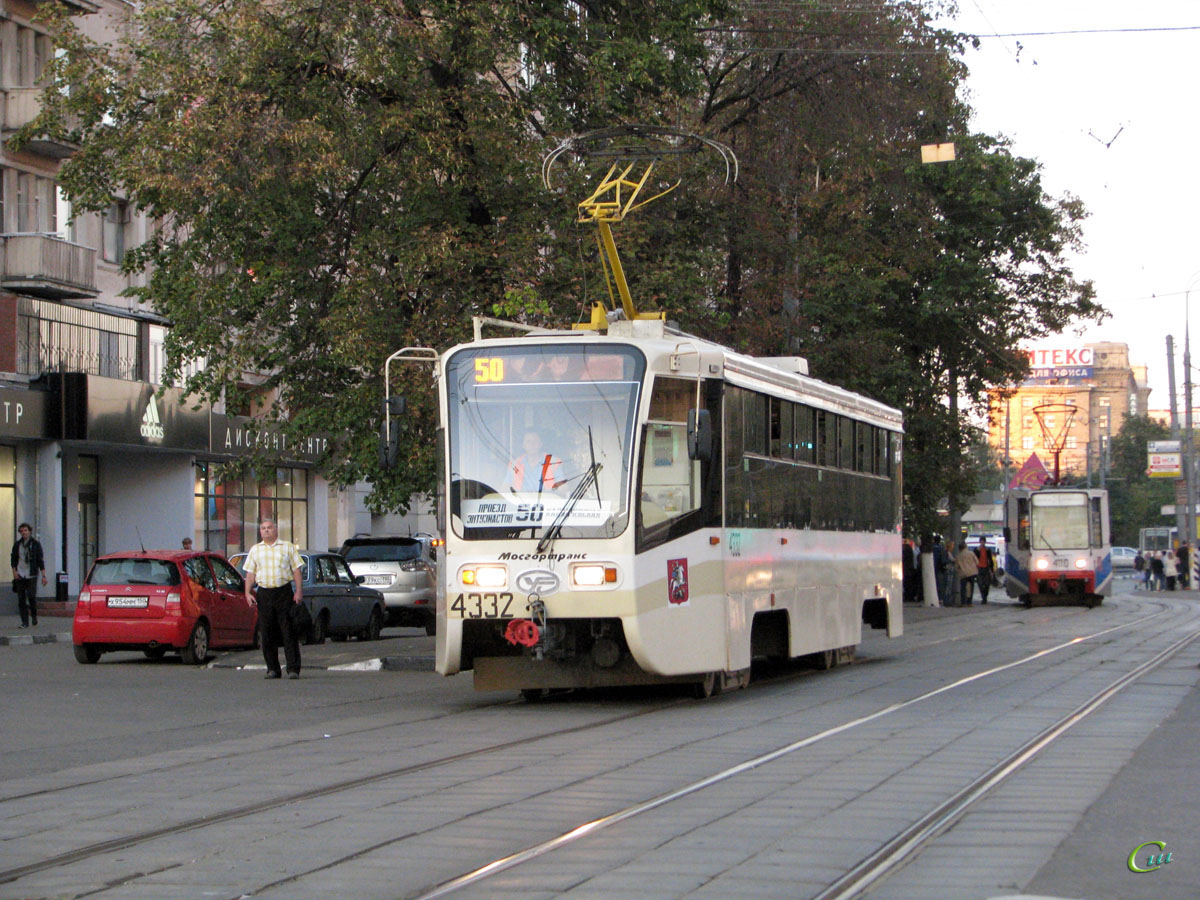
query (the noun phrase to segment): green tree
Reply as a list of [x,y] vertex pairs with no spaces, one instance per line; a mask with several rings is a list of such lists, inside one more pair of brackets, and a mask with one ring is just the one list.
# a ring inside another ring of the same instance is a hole
[[435,406],[429,369],[402,367],[396,383],[409,397],[405,460],[399,471],[383,474],[374,465],[383,360],[401,346],[447,347],[469,335],[471,315],[530,307],[570,318],[583,304],[579,240],[561,196],[546,192],[538,180],[540,159],[560,135],[627,120],[655,120],[694,93],[705,42],[700,26],[724,9],[720,0],[669,0],[651,5],[591,4],[585,7],[546,0],[504,2],[379,2],[375,0],[144,0],[117,46],[91,43],[54,4],[42,4],[63,54],[54,61],[43,115],[26,133],[63,133],[81,148],[62,168],[61,184],[79,209],[101,210],[120,195],[161,223],[159,232],[127,256],[126,268],[149,273],[134,295],[170,320],[169,377],[200,357],[207,365],[185,385],[205,398],[225,397],[234,409],[249,407],[255,396],[276,398],[271,414],[296,434],[326,433],[335,437],[328,473],[338,482],[372,479],[375,507],[400,507],[433,484]]
[[1118,434],[1112,438],[1110,449],[1111,466],[1107,482],[1109,491],[1112,543],[1116,545],[1138,546],[1139,530],[1144,527],[1173,525],[1174,521],[1161,516],[1161,507],[1175,502],[1174,491],[1175,479],[1151,478],[1147,473],[1147,441],[1167,439],[1169,430],[1165,426],[1144,416],[1130,416],[1125,419]]
[[[841,8],[745,5],[742,23],[721,33],[718,50],[707,70],[709,90],[704,113],[744,153],[736,203],[726,210],[727,266],[724,293],[709,307],[691,311],[692,326],[712,333],[729,326],[737,346],[755,353],[805,355],[814,374],[902,408],[906,416],[905,519],[912,532],[934,528],[939,499],[963,510],[976,484],[968,456],[970,416],[986,413],[987,390],[1020,381],[1027,368],[1020,344],[1102,315],[1089,283],[1076,280],[1065,257],[1078,246],[1083,207],[1074,199],[1047,196],[1035,161],[1014,156],[1005,141],[968,131],[969,109],[960,97],[965,71],[957,59],[961,38],[936,28],[922,3],[894,2]],[[958,156],[951,164],[921,165],[918,145],[952,140]]]

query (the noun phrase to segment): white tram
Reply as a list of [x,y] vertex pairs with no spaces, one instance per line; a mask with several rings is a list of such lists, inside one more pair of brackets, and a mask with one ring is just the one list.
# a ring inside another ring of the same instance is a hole
[[458,345],[440,356],[438,377],[445,455],[439,497],[445,540],[437,603],[436,669],[445,676],[472,669],[477,690],[518,689],[530,697],[547,689],[674,682],[692,683],[699,694],[748,682],[751,658],[808,656],[824,667],[852,656],[864,623],[901,635],[901,415],[892,408],[808,377],[803,359],[754,359],[670,329],[661,321],[614,321],[608,331],[543,332]]
[[1045,487],[1037,489],[1013,489],[1005,500],[1005,584],[1008,595],[1027,605],[1097,605],[1111,593],[1113,581],[1108,495],[1105,489]]

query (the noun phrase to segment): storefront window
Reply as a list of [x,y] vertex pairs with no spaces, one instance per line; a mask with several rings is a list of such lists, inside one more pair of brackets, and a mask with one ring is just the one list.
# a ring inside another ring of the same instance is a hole
[[15,451],[13,447],[0,445],[0,535],[8,536],[6,540],[15,540],[16,534],[15,509]]
[[196,462],[196,546],[230,555],[246,550],[258,541],[257,524],[259,516],[270,516],[276,519],[280,536],[305,549],[307,542],[307,509],[306,490],[296,491],[296,485],[306,485],[307,472],[303,469],[277,468],[273,481],[251,477],[219,478],[219,463]]

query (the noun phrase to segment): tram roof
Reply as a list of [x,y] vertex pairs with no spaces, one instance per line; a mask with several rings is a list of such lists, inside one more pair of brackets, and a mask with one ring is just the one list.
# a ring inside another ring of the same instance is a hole
[[673,328],[658,320],[612,322],[608,332],[530,328],[524,334],[504,337],[484,338],[452,348],[447,354],[465,347],[481,345],[519,345],[526,342],[547,340],[554,343],[622,343],[638,347],[646,353],[652,372],[663,374],[655,362],[666,360],[675,355],[702,354],[707,365],[711,366],[719,361],[721,378],[740,387],[769,391],[773,394],[835,412],[847,412],[874,419],[877,423],[894,430],[903,430],[903,417],[899,410],[865,396],[814,378],[807,373],[807,361],[800,357],[780,357],[760,358],[741,353],[711,341]]

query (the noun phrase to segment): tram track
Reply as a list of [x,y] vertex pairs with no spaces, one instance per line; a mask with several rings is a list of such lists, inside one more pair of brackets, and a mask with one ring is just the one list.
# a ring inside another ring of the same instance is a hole
[[[607,829],[834,737],[970,684],[1163,615],[1164,611],[1046,648],[1017,660],[970,675],[752,758],[702,779],[607,815],[581,824],[548,840],[495,860],[419,893],[402,895],[398,900],[437,900]],[[1081,718],[1077,709],[1043,732],[1011,756],[955,795],[960,802],[943,804],[933,811],[938,814],[933,820],[942,828],[946,827],[970,805],[961,801],[964,796],[974,803],[1003,778],[996,778],[996,770],[1006,777]],[[1088,715],[1121,689],[1157,667],[1200,636],[1200,629],[1175,643],[1172,647],[1113,682],[1087,703]],[[821,900],[849,900],[859,893],[821,895]],[[986,790],[978,790],[978,784],[987,782]],[[908,846],[902,838],[905,832],[894,840]]]
[[[35,873],[136,846],[163,837],[178,835],[252,816],[285,806],[310,801],[488,754],[526,746],[542,741],[597,729],[692,702],[682,698],[592,722],[499,743],[283,795],[209,815],[94,843],[38,861],[0,871],[0,884],[6,884]],[[784,755],[969,683],[1148,621],[1168,612],[1163,610],[1081,636],[1013,661],[955,681],[915,697],[803,739],[764,756],[758,757],[690,786],[598,820],[583,824],[555,840],[567,843],[684,796]],[[486,874],[471,873],[472,879],[447,889],[448,882],[419,897],[436,897],[555,849],[560,843],[529,855],[529,849],[513,860],[499,860],[484,867]],[[317,871],[346,863],[374,849],[403,840],[412,834],[395,835],[373,848],[361,848],[341,859],[324,863]],[[312,872],[300,872],[264,888],[296,880]],[[148,873],[130,874],[130,882]],[[487,813],[491,809],[476,810],[471,815]],[[783,679],[775,678],[763,684],[774,684]],[[69,790],[69,785],[54,790]]]
[[[0,871],[0,884],[7,884],[27,875],[76,862],[113,851],[126,849],[164,836],[177,835],[251,816],[278,808],[360,788],[383,781],[410,775],[484,755],[522,747],[542,741],[601,728],[658,712],[688,702],[684,697],[672,701],[592,722],[427,760],[276,797],[224,811],[95,843],[33,863]],[[63,791],[81,786],[73,785],[53,789]]]

